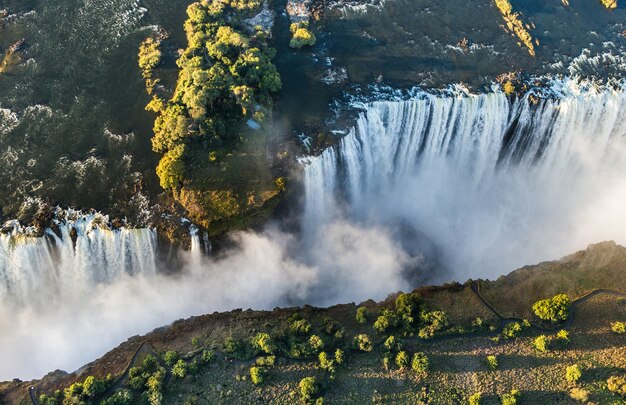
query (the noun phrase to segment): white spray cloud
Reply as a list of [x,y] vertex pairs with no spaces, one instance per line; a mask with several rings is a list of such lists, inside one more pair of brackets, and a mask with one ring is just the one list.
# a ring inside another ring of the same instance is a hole
[[[298,240],[292,235],[273,229],[260,233],[243,232],[232,235],[239,247],[216,260],[193,257],[179,275],[169,276],[147,272],[132,276],[119,276],[102,283],[87,283],[70,286],[73,292],[57,296],[49,294],[55,301],[43,302],[36,300],[31,304],[11,305],[7,297],[0,307],[0,379],[39,377],[51,370],[60,369],[71,371],[100,356],[132,335],[142,334],[180,318],[237,308],[270,309],[277,306],[309,304],[322,305],[353,300],[359,302],[370,298],[381,299],[391,292],[408,287],[401,276],[404,256],[401,250],[384,232],[343,223],[335,223],[323,229],[315,247],[317,260],[305,261],[287,252],[303,250]],[[98,238],[114,237],[100,231]],[[39,287],[44,292],[46,284]]]

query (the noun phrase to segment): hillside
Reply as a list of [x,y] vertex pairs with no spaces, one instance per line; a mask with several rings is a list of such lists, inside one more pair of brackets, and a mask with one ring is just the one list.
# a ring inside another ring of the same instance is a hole
[[[308,399],[323,398],[324,403],[467,403],[470,395],[482,392],[483,404],[500,403],[501,397],[513,390],[519,390],[519,403],[577,403],[569,393],[588,399],[582,402],[601,404],[621,404],[622,399],[609,391],[606,380],[613,375],[623,375],[626,370],[626,338],[611,330],[611,322],[626,321],[626,248],[605,241],[559,260],[525,267],[495,281],[481,281],[415,289],[414,294],[394,294],[381,303],[366,301],[358,312],[366,317],[364,323],[357,322],[357,306],[353,303],[324,308],[278,308],[272,311],[237,310],[180,320],[145,335],[132,337],[99,359],[72,374],[56,371],[37,381],[1,383],[0,388],[3,403],[31,404],[28,388],[34,386],[33,397],[63,389],[90,376],[103,380],[99,392],[90,381],[89,389],[75,385],[66,396],[89,403],[100,403],[118,390],[113,403],[143,403],[153,397],[148,376],[153,376],[164,404],[262,403],[298,403],[303,395],[299,382],[306,377],[316,377]],[[560,324],[545,323],[532,314],[533,302],[566,293],[572,301],[568,320]],[[410,370],[413,353],[422,353],[427,357],[428,368]],[[583,372],[577,383],[566,381],[566,368],[575,364]],[[552,341],[547,351],[541,352],[531,343],[542,334]],[[252,383],[250,369],[255,368],[264,381],[257,385]],[[497,365],[492,370],[487,363],[487,356],[496,356]],[[381,320],[380,314],[390,322],[384,333]],[[567,330],[567,339],[556,337],[559,330]],[[357,335],[367,335],[369,343],[364,339],[354,342]],[[530,320],[530,326],[525,327],[522,318]],[[405,370],[396,366],[407,361]]]

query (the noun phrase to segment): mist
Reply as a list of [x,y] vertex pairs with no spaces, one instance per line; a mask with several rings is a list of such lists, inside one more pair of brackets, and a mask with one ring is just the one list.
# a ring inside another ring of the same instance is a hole
[[245,232],[236,233],[231,236],[238,247],[215,259],[187,254],[182,258],[188,262],[175,276],[156,274],[123,275],[104,283],[78,283],[61,295],[49,294],[50,300],[43,302],[37,300],[17,305],[6,300],[0,306],[0,380],[39,378],[48,372],[58,369],[73,371],[85,364],[96,359],[131,336],[145,333],[181,318],[238,308],[271,309],[277,306],[310,304],[319,306],[352,301],[359,302],[369,299],[384,299],[389,293],[409,287],[402,275],[407,257],[385,230],[361,227],[338,221],[324,228],[323,235],[311,249],[315,249],[318,260],[311,261],[289,252],[303,251],[300,241],[293,235],[271,227],[261,233]]

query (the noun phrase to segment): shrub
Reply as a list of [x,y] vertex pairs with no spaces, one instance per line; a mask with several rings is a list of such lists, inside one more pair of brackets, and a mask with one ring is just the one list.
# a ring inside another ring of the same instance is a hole
[[515,92],[515,88],[514,84],[510,81],[507,81],[502,84],[502,88],[504,92],[506,95],[510,95],[514,93]]
[[235,354],[239,352],[241,348],[241,344],[234,339],[235,338],[229,337],[225,340],[224,345],[224,351],[227,353],[231,354]]
[[249,371],[252,383],[255,385],[259,385],[263,383],[264,381],[264,371],[260,367],[252,366]]
[[99,404],[104,405],[127,405],[131,403],[133,399],[132,392],[127,389],[119,389],[110,397],[104,400]]
[[432,311],[428,312],[423,312],[420,316],[421,321],[426,325],[419,330],[419,337],[423,339],[429,339],[433,337],[436,333],[441,331],[448,326],[448,321],[447,314],[443,311]]
[[412,370],[417,373],[427,373],[429,368],[429,361],[427,357],[424,353],[420,352],[416,352],[413,356],[412,360],[411,365]]
[[551,298],[538,301],[534,304],[532,308],[536,316],[545,321],[557,322],[564,321],[568,318],[570,305],[571,305],[569,297],[565,294],[560,294]]
[[626,376],[611,376],[607,381],[607,387],[610,392],[614,393],[623,397],[626,397]]
[[335,352],[335,362],[338,364],[343,364],[345,360],[345,358],[343,350],[338,348]]
[[385,340],[384,345],[387,351],[392,352],[396,352],[402,350],[402,345],[401,341],[398,340],[392,335]]
[[580,402],[585,403],[588,401],[589,397],[589,393],[585,389],[579,388],[575,387],[577,388],[573,388],[570,392],[570,397],[575,400]]
[[618,321],[617,322],[611,323],[611,328],[614,333],[618,334],[622,334],[626,333],[626,323]]
[[482,394],[480,393],[475,393],[471,395],[470,394],[468,401],[469,405],[481,405],[482,401]]
[[310,340],[309,338],[309,343],[312,349],[317,352],[324,348],[324,343],[323,341],[319,336],[315,335],[311,335]]
[[367,315],[368,311],[366,307],[362,306],[358,308],[357,309],[355,319],[357,323],[362,324],[366,324],[367,322]]
[[215,355],[213,351],[208,349],[204,349],[201,356],[201,360],[203,364],[208,364],[214,361],[215,359]]
[[311,403],[319,394],[319,388],[315,377],[305,377],[299,382],[299,386],[301,398],[303,402],[307,403]]
[[373,348],[369,336],[366,334],[360,334],[356,336],[355,335],[353,342],[356,349],[366,352],[371,352]]
[[164,356],[164,360],[167,365],[172,366],[178,361],[179,357],[177,352],[175,351],[167,351]]
[[179,359],[174,365],[172,368],[172,375],[182,379],[183,378],[187,375],[187,364],[183,359]]
[[518,390],[512,390],[511,392],[506,394],[502,395],[501,400],[501,404],[504,405],[517,405],[520,394]]
[[547,352],[550,348],[550,338],[544,335],[540,335],[532,341],[532,346],[538,351],[543,353]]
[[490,355],[486,357],[486,363],[489,369],[492,370],[496,370],[498,366],[498,362],[496,356],[492,355]]
[[334,374],[335,370],[334,364],[334,360],[329,359],[328,354],[325,352],[320,352],[318,356],[320,368],[327,371],[332,374]]
[[566,380],[569,382],[575,383],[579,380],[582,375],[580,368],[577,364],[573,364],[575,365],[569,366],[566,369]]
[[273,354],[276,349],[276,345],[268,333],[259,333],[251,339],[251,343],[254,348],[267,354]]
[[[316,42],[316,37],[308,28],[304,27],[297,27],[297,24],[292,24],[292,38],[289,43],[290,47],[295,48],[301,48],[304,46],[313,46]],[[293,26],[296,25],[295,32]]]
[[303,335],[309,333],[309,332],[311,328],[311,324],[305,319],[298,319],[291,322],[290,329],[291,333],[295,335]]
[[399,369],[403,370],[407,368],[408,368],[410,361],[409,355],[404,351],[400,351],[396,356],[395,361],[396,364]]
[[83,394],[88,397],[95,397],[101,394],[106,390],[107,386],[106,381],[98,379],[92,376],[88,376],[83,383]]
[[275,365],[276,357],[277,356],[267,356],[263,357],[260,357],[256,359],[256,364],[259,366],[266,366],[270,367]]
[[378,317],[374,323],[374,329],[381,333],[386,332],[389,328],[397,326],[397,318],[396,314],[392,311],[388,309],[383,309]]
[[502,332],[502,337],[506,340],[507,340],[519,337],[522,331],[526,328],[524,323],[520,324],[519,322],[513,322],[505,325]]
[[565,349],[569,344],[570,343],[569,334],[566,330],[560,330],[556,335],[554,342],[559,349]]

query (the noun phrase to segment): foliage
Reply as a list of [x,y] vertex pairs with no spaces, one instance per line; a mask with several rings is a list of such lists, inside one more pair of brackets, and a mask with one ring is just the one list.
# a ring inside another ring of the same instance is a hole
[[178,188],[184,178],[185,166],[183,159],[185,151],[185,145],[180,144],[167,152],[165,154],[160,160],[156,170],[162,188],[169,189]]
[[569,297],[565,294],[560,294],[551,298],[538,301],[534,304],[532,308],[536,316],[543,320],[554,322],[565,321],[569,315],[570,301]]
[[470,395],[468,399],[468,401],[469,405],[481,405],[482,403],[482,394],[480,393],[475,393],[471,395]]
[[527,30],[518,13],[512,13],[512,6],[509,0],[495,0],[495,4],[502,15],[507,25],[508,30],[513,32],[527,48],[530,55],[535,57],[535,52],[533,42],[533,38]]
[[184,378],[187,374],[188,369],[187,368],[187,364],[183,359],[179,359],[174,365],[171,370],[173,375],[179,378]]
[[83,393],[85,396],[93,398],[103,393],[107,388],[107,381],[96,378],[92,376],[88,376],[83,383]]
[[111,397],[107,398],[101,402],[101,405],[127,405],[131,403],[133,399],[133,396],[130,390],[126,389],[118,389]]
[[401,341],[398,340],[392,335],[385,340],[384,344],[383,344],[386,350],[390,352],[396,352],[402,350],[403,346]]
[[335,371],[335,366],[334,368],[335,361],[329,358],[328,354],[325,352],[320,352],[318,356],[319,364],[320,368],[327,371],[332,375]]
[[339,348],[337,348],[335,352],[335,362],[338,364],[343,364],[345,360],[345,356],[343,350]]
[[299,383],[299,387],[301,398],[304,403],[310,403],[316,399],[319,394],[319,387],[315,377],[304,377]]
[[277,348],[275,343],[268,333],[259,333],[251,339],[251,343],[254,348],[267,354],[273,354]]
[[399,369],[403,370],[409,367],[410,360],[409,356],[406,351],[401,351],[396,355],[395,362]]
[[575,387],[570,392],[570,397],[573,399],[582,403],[586,403],[588,401],[589,397],[589,392],[586,390],[581,388]]
[[622,334],[626,333],[626,323],[618,321],[611,323],[611,329],[614,333],[618,334]]
[[424,326],[419,330],[419,337],[423,339],[429,339],[433,337],[436,333],[441,331],[445,329],[449,324],[448,320],[447,315],[444,311],[431,311],[429,312],[423,311],[420,318]]
[[175,351],[171,350],[166,352],[163,358],[166,364],[170,366],[172,366],[178,361],[179,357],[178,353]]
[[608,9],[615,9],[617,6],[617,0],[600,0],[603,6],[604,6]]
[[502,332],[502,337],[507,340],[519,337],[522,332],[531,325],[526,321],[521,323],[517,322],[512,322],[505,325]]
[[309,333],[311,328],[311,325],[308,320],[304,319],[297,319],[293,321],[292,321],[290,326],[290,330],[292,334],[297,335],[303,335]]
[[264,381],[265,373],[263,369],[259,367],[254,366],[249,369],[251,380],[255,385],[259,385],[263,383]]
[[358,324],[366,324],[367,322],[367,317],[368,311],[366,307],[362,306],[358,308],[357,309],[355,319]]
[[498,365],[498,363],[497,359],[495,355],[490,355],[486,357],[486,363],[489,369],[493,371],[497,369]]
[[509,393],[505,394],[502,395],[501,400],[501,404],[504,405],[517,405],[520,395],[519,391],[515,390],[513,390]]
[[276,356],[267,356],[263,357],[260,357],[256,359],[256,364],[259,366],[274,366],[276,361]]
[[575,383],[579,380],[582,375],[582,372],[577,364],[573,364],[575,365],[569,366],[566,369],[566,380],[569,382]]
[[201,361],[204,364],[208,364],[214,361],[215,359],[215,354],[212,350],[206,349],[202,350]]
[[361,351],[368,352],[372,352],[373,348],[371,341],[368,335],[366,334],[360,334],[356,336],[355,336],[353,341],[354,345],[355,348]]
[[224,350],[226,353],[233,354],[237,354],[241,349],[241,344],[233,338],[231,337],[227,337],[224,343]]
[[309,343],[312,349],[317,352],[323,349],[324,345],[324,342],[319,336],[315,335],[311,335],[309,339]]
[[625,374],[620,376],[614,376],[610,377],[607,381],[607,387],[609,391],[613,393],[621,396],[626,398],[626,378]]
[[565,349],[570,343],[569,333],[565,330],[560,330],[556,335],[554,340],[553,341],[553,342],[557,348],[561,349]]
[[411,363],[411,367],[414,372],[419,373],[427,373],[429,369],[429,362],[428,358],[424,353],[420,352],[416,352],[413,356]]
[[551,339],[545,335],[540,335],[532,341],[532,346],[538,351],[544,353],[550,350],[550,347]]
[[381,312],[374,323],[374,329],[380,333],[385,333],[388,329],[397,325],[397,315],[391,310],[385,307]]
[[515,91],[515,87],[514,85],[511,81],[507,81],[502,84],[502,88],[504,92],[507,96],[513,94]]
[[296,48],[298,49],[304,46],[313,46],[316,42],[316,38],[314,34],[310,31],[306,22],[299,23],[295,23],[291,24],[290,29],[292,33],[292,38],[290,41],[289,46],[292,48]]
[[[154,124],[153,150],[165,154],[157,171],[162,187],[166,189],[181,187],[186,179],[182,162],[188,158],[189,150],[180,146],[195,142],[213,150],[207,151],[207,156],[217,148],[235,149],[240,141],[242,124],[249,118],[262,119],[272,103],[272,97],[282,86],[280,76],[271,61],[275,53],[261,37],[247,33],[245,23],[239,14],[260,7],[260,2],[256,0],[211,0],[192,3],[187,9],[188,19],[184,24],[188,45],[177,61],[179,76],[173,96],[167,102],[154,96],[147,109],[159,113]],[[151,94],[157,81],[153,76],[153,71],[159,64],[161,57],[158,40],[149,38],[140,45],[139,64],[146,81],[147,92]],[[208,158],[205,164],[211,164]]]

